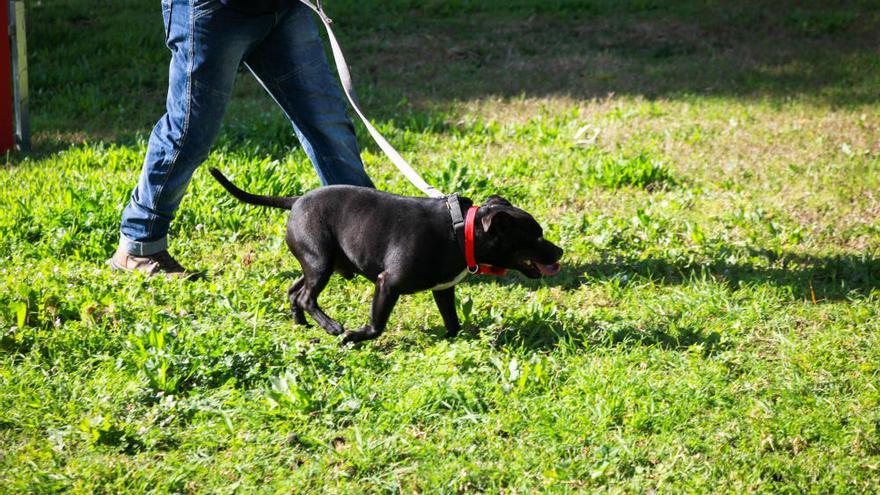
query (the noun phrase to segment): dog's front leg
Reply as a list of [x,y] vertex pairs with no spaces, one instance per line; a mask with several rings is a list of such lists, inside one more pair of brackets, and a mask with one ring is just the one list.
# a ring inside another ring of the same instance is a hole
[[360,329],[346,332],[341,344],[345,344],[349,342],[358,342],[377,338],[385,329],[392,310],[399,298],[399,293],[392,286],[386,274],[382,273],[378,277],[376,282],[371,311],[371,324]]
[[436,304],[439,310],[445,325],[447,332],[447,337],[452,338],[456,336],[460,329],[460,325],[455,305],[455,286],[449,288],[432,292]]

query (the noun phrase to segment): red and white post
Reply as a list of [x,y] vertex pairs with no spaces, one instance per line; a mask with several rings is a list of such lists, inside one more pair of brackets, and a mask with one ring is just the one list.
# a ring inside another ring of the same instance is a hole
[[25,31],[25,13],[24,2],[19,0],[9,0],[5,9],[0,4],[0,27],[5,30],[5,36],[0,34],[0,152],[5,152],[17,148],[26,152],[30,147],[27,71],[27,55]]
[[5,34],[0,36],[0,152],[5,152],[15,147],[14,119],[14,96],[12,86],[12,69],[10,40],[11,36],[10,11],[13,2],[8,2],[9,9],[0,7],[0,26],[4,27]]

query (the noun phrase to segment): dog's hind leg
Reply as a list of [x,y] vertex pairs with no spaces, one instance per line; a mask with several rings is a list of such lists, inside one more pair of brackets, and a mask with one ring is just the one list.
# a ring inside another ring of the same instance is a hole
[[346,332],[341,344],[352,342],[358,342],[377,338],[385,329],[392,310],[399,298],[399,294],[388,281],[384,272],[377,278],[371,311],[371,324],[360,329]]
[[343,333],[344,329],[341,324],[324,313],[318,305],[317,300],[320,293],[326,286],[333,272],[331,266],[321,267],[311,267],[307,269],[304,264],[304,281],[303,286],[299,291],[296,303],[315,320],[316,323],[320,326],[328,333],[335,336]]
[[302,307],[298,302],[299,294],[304,284],[305,277],[301,277],[295,281],[287,291],[287,296],[290,302],[291,310],[293,313],[295,323],[309,328],[310,325],[305,318],[304,312]]

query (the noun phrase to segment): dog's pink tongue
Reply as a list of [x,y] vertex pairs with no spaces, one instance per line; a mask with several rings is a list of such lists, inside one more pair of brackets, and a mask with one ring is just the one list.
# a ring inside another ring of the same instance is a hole
[[547,276],[552,276],[557,274],[560,270],[560,263],[554,263],[546,265],[542,264],[537,264],[538,268],[542,275]]

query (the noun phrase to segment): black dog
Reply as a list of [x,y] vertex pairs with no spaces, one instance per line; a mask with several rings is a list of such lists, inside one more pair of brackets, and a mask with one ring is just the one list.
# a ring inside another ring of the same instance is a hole
[[[301,265],[303,274],[287,291],[295,321],[306,326],[305,311],[332,336],[344,333],[343,327],[319,308],[316,300],[335,270],[349,280],[356,272],[375,283],[370,325],[346,332],[342,343],[362,341],[378,337],[384,330],[390,314],[400,295],[431,289],[449,336],[455,336],[460,328],[454,301],[454,285],[466,275],[468,269],[461,237],[453,226],[453,218],[462,219],[473,203],[465,198],[451,202],[443,199],[406,197],[361,187],[347,186],[325,186],[301,196],[281,197],[254,195],[239,189],[216,169],[210,169],[214,178],[237,199],[246,203],[292,210],[287,223],[286,242]],[[562,249],[544,239],[542,229],[532,216],[498,196],[492,196],[476,211],[472,229],[474,258],[481,263],[516,270],[531,278],[558,273]],[[458,213],[449,209],[462,208]]]

